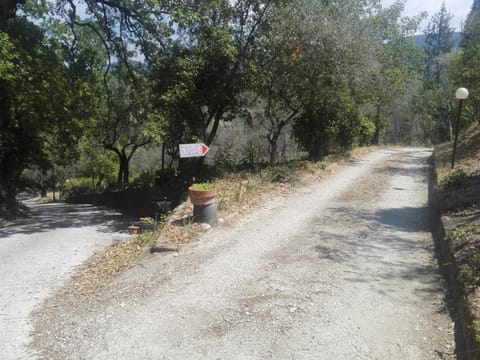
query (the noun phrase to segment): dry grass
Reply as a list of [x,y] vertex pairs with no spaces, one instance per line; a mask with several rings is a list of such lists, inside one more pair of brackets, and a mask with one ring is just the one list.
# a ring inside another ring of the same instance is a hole
[[[457,167],[465,169],[468,175],[480,173],[480,125],[476,123],[473,125],[459,136],[456,158],[455,167]],[[448,142],[435,147],[435,165],[439,183],[452,174],[451,165],[451,160],[453,149],[453,142]]]
[[135,236],[124,242],[115,243],[97,252],[78,268],[76,270],[65,286],[55,295],[64,298],[78,299],[79,298],[88,299],[97,295],[100,290],[110,283],[115,276],[124,271],[135,264],[140,256],[148,250],[153,244],[157,236],[153,233],[146,233],[141,235]]
[[[264,169],[257,173],[246,172],[230,174],[216,181],[216,189],[218,194],[217,203],[217,211],[219,219],[227,225],[232,225],[241,218],[255,210],[269,197],[289,193],[300,184],[306,184],[318,181],[339,168],[346,162],[363,155],[375,149],[375,147],[355,149],[349,156],[338,156],[316,163],[305,161],[296,162],[293,164],[275,167],[271,169]],[[166,243],[171,244],[182,244],[190,241],[200,234],[210,229],[192,222],[193,205],[188,200],[181,204],[170,214],[167,224],[162,227],[162,231],[157,241],[157,245]]]
[[[68,282],[47,304],[54,307],[60,297],[65,301],[89,300],[95,297],[103,289],[119,274],[136,264],[141,257],[147,254],[152,247],[166,243],[180,245],[191,241],[204,232],[209,228],[192,222],[191,217],[193,206],[190,201],[186,201],[175,209],[170,216],[167,223],[163,224],[157,232],[136,236],[125,242],[113,244],[96,253],[76,270]],[[306,183],[319,180],[339,167],[348,159],[344,157],[329,160],[328,164],[313,164],[309,162],[299,162],[289,170],[288,180],[283,182],[270,182],[272,174],[263,173],[255,174],[250,173],[232,174],[216,181],[216,188],[219,195],[217,202],[218,216],[227,225],[231,225],[243,216],[253,211],[262,204],[267,195],[281,194],[292,190],[299,182]],[[359,149],[353,152],[352,157],[362,155],[371,149]]]

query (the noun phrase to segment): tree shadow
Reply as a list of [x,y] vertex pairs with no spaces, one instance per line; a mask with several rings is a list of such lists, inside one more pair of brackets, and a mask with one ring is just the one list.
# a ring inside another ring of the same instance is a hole
[[99,232],[113,232],[126,231],[128,224],[133,220],[111,209],[85,204],[79,204],[75,205],[62,203],[53,203],[39,204],[27,201],[26,205],[30,208],[31,214],[29,217],[18,220],[13,223],[0,228],[0,238],[6,237],[17,234],[30,234],[66,228],[80,228],[90,226],[97,226]]
[[[424,236],[430,236],[429,215],[428,207],[409,207],[374,210],[359,210],[346,207],[329,209],[327,216],[322,218],[316,226],[320,229],[310,234],[309,238],[314,242],[314,249],[322,261],[326,261],[341,269],[342,281],[367,285],[374,291],[384,296],[394,298],[402,295],[402,290],[397,288],[406,282],[412,284],[409,292],[422,301],[429,301],[432,294],[441,293],[446,299],[447,295],[439,282],[440,271],[434,262],[423,261],[428,254],[428,249],[431,245],[433,255],[433,239],[431,244],[411,236],[413,232],[424,233]],[[442,313],[449,312],[446,300],[435,310]]]

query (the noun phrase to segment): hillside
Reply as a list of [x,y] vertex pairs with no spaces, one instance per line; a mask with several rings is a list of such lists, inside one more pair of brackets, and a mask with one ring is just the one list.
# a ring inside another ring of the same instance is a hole
[[456,316],[460,323],[457,323],[457,333],[465,344],[464,349],[465,353],[459,358],[474,359],[480,359],[480,210],[480,124],[474,124],[461,135],[457,152],[457,160],[453,171],[451,167],[452,143],[443,144],[435,148],[434,156],[437,179],[433,196],[435,208],[440,220],[436,232],[442,264],[446,270],[452,291],[452,296],[455,307]]
[[[425,41],[426,35],[424,34],[418,34],[420,35],[415,35],[412,37],[416,46],[419,47],[425,47]],[[454,47],[455,49],[458,48],[461,40],[462,36],[460,32],[454,32],[452,36],[454,43]]]

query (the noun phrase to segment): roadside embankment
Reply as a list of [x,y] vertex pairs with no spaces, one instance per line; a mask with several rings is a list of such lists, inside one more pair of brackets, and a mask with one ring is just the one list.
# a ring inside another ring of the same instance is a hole
[[435,239],[439,256],[439,261],[450,288],[451,306],[456,322],[457,358],[470,360],[475,359],[480,359],[480,125],[474,125],[463,134],[460,141],[457,161],[453,170],[449,167],[452,145],[447,143],[435,148],[433,158],[434,172],[430,189],[433,215],[432,231]]

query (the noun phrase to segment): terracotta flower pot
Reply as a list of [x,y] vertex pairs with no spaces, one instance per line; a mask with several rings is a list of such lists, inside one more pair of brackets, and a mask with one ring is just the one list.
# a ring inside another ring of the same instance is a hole
[[139,227],[137,226],[132,226],[134,225],[130,226],[129,227],[129,234],[132,235],[137,235],[138,233]]
[[215,189],[209,190],[195,190],[191,187],[190,186],[188,190],[189,192],[189,196],[191,201],[193,205],[202,205],[200,206],[214,204],[216,200],[217,193]]

